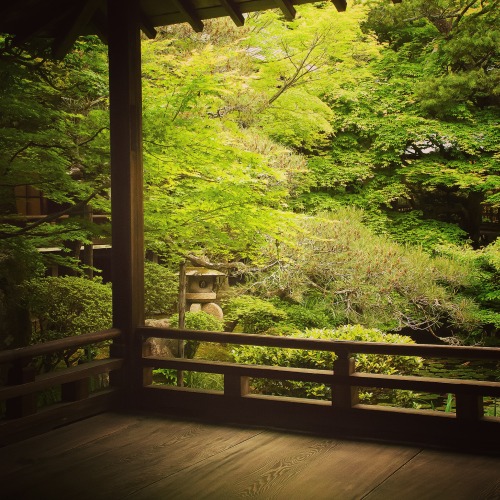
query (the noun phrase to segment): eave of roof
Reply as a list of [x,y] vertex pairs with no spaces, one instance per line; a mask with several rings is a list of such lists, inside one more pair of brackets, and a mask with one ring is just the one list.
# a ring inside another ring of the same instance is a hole
[[[0,32],[14,35],[14,43],[20,44],[35,38],[46,38],[50,39],[53,52],[56,57],[62,57],[68,52],[78,36],[92,34],[98,35],[103,41],[107,41],[107,0],[76,0],[69,2],[65,0],[18,0],[0,8]],[[188,22],[195,31],[203,31],[203,20],[228,16],[239,26],[244,25],[244,15],[251,12],[279,8],[287,20],[293,19],[296,13],[295,6],[306,3],[311,3],[315,0],[139,0],[140,6],[142,31],[150,38],[154,38],[156,34],[155,27]],[[331,0],[339,12],[347,9],[347,0]],[[391,0],[396,4],[402,0]]]

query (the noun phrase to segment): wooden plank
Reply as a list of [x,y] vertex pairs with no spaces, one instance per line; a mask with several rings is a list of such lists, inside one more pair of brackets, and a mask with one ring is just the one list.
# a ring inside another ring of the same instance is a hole
[[[71,499],[87,499],[91,496],[101,498],[125,498],[132,491],[142,488],[189,466],[212,457],[249,439],[262,431],[253,429],[227,428],[206,424],[147,416],[136,419],[132,418],[132,423],[118,432],[103,436],[80,447],[73,446],[59,455],[54,455],[32,466],[27,476],[24,469],[9,474],[2,483],[5,487],[2,493],[14,493],[25,498],[35,491],[39,498],[63,498],[71,491]],[[43,446],[43,441],[39,441],[37,446]]]
[[144,34],[150,39],[154,39],[156,37],[157,33],[153,25],[153,24],[149,18],[144,12],[141,8],[140,12],[141,28],[141,29]]
[[5,420],[0,423],[0,447],[14,443],[21,440],[26,439],[81,419],[116,408],[117,391],[107,390],[90,396],[89,398],[81,401],[55,404],[35,414],[22,418],[9,420]]
[[[418,453],[418,449],[395,447],[384,447],[363,443],[340,443],[334,440],[303,435],[287,434],[267,431],[238,445],[131,494],[133,500],[157,498],[201,498],[210,499],[254,497],[266,499],[271,498],[321,499],[344,498],[360,498]],[[362,471],[362,474],[353,475],[351,471]]]
[[438,499],[468,500],[473,499],[500,499],[500,457],[487,457],[468,454],[448,453],[431,450],[423,450],[422,452],[389,477],[368,495],[364,498],[368,500],[385,500],[391,498],[403,498],[407,500]]
[[332,2],[334,5],[338,12],[345,12],[347,8],[347,1],[345,0],[332,0]]
[[223,426],[144,414],[121,415],[113,413],[102,415],[61,428],[21,443],[0,449],[0,479],[2,483],[2,498],[71,498],[75,500],[93,498],[130,498],[134,500],[157,498],[180,499],[202,498],[211,499],[250,497],[285,499],[364,499],[371,500],[395,498],[416,499],[452,498],[459,500],[499,498],[500,487],[500,456],[478,455],[421,449],[415,446],[392,445],[319,436],[231,426]]
[[250,395],[239,398],[225,397],[222,393],[176,388],[167,388],[151,386],[140,390],[140,403],[142,408],[174,414],[214,419],[220,422],[236,422],[248,425],[258,425],[328,434],[328,435],[385,440],[389,442],[431,444],[444,447],[487,452],[500,448],[500,418],[484,418],[478,421],[457,419],[454,414],[427,410],[418,410],[380,406],[356,405],[349,409],[339,408],[327,401],[256,395]]
[[72,450],[91,445],[96,440],[122,432],[127,427],[134,424],[140,418],[113,412],[106,412],[91,418],[87,418],[59,428],[0,448],[0,478],[4,478],[19,470],[31,470],[33,466],[43,466]]
[[348,383],[356,386],[367,387],[390,388],[442,393],[461,393],[475,395],[483,395],[500,396],[500,383],[496,382],[442,378],[391,375],[391,376],[376,374],[356,373],[343,379],[344,383]]
[[123,360],[119,359],[107,359],[103,360],[98,360],[80,365],[58,372],[53,372],[37,376],[35,381],[13,386],[9,386],[0,388],[0,400],[3,400],[44,390],[60,384],[72,382],[95,375],[119,369],[123,365]]
[[172,358],[166,359],[153,356],[148,356],[143,359],[143,366],[158,368],[169,368],[181,370],[206,372],[275,379],[280,380],[297,380],[333,384],[339,383],[347,386],[387,388],[413,390],[442,393],[458,393],[482,395],[500,396],[500,383],[496,382],[425,377],[354,373],[349,376],[341,376],[326,370],[257,365],[242,365],[235,363]]
[[298,380],[331,384],[333,380],[333,372],[330,370],[326,370],[272,366],[258,365],[242,365],[235,363],[212,361],[202,361],[194,359],[183,359],[173,358],[165,359],[154,356],[148,356],[143,359],[143,366],[147,366],[157,368],[169,368],[188,371],[197,371],[209,373],[218,373],[223,374],[267,378],[281,380]]

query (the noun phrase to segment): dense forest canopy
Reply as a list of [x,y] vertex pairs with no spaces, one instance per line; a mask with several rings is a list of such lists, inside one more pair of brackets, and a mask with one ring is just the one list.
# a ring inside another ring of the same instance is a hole
[[[388,331],[417,330],[461,342],[484,342],[497,334],[500,323],[500,243],[481,230],[486,210],[498,231],[500,203],[499,58],[500,37],[499,0],[408,0],[396,5],[380,0],[352,1],[347,13],[340,13],[328,2],[300,6],[295,21],[286,21],[278,10],[249,15],[241,29],[225,19],[207,21],[204,32],[195,34],[187,24],[160,28],[156,39],[142,41],[146,246],[174,271],[182,259],[220,269],[239,279],[233,292],[253,296],[292,316],[300,310],[310,312],[308,328],[359,324]],[[84,215],[86,209],[109,214],[109,142],[106,49],[95,37],[82,37],[62,62],[43,58],[43,47],[14,47],[6,35],[0,39],[0,185],[1,339],[5,346],[15,343],[5,331],[26,331],[26,308],[23,304],[23,283],[44,271],[37,248],[55,246],[67,249],[66,265],[82,270],[74,250],[110,228],[90,224]],[[45,219],[18,224],[15,193],[23,186],[34,186],[61,210]]]

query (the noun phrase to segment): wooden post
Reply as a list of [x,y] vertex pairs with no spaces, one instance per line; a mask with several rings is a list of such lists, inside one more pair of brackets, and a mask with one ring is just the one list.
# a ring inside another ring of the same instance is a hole
[[[28,394],[26,395],[6,400],[6,414],[7,418],[19,418],[36,413],[37,407],[36,394]],[[7,385],[17,385],[34,381],[36,372],[34,367],[29,366],[29,359],[20,359],[14,363],[7,373]]]
[[142,343],[140,337],[135,335],[135,329],[144,324],[144,268],[142,126],[141,62],[139,1],[134,0],[108,0],[107,6],[109,25],[108,35],[110,106],[112,246],[113,324],[123,332],[120,344],[112,350],[113,355],[122,353],[125,361],[120,382],[123,386],[125,399],[128,406],[135,406],[134,395],[143,384],[141,363]]
[[[336,383],[332,389],[332,402],[335,407],[344,408],[352,408],[352,406],[358,403],[358,391],[357,387],[353,387],[346,384],[342,384]],[[340,376],[347,378],[350,375],[355,372],[355,361],[348,350],[339,350],[335,352],[337,354],[337,358],[334,363],[334,374]]]
[[[144,386],[148,386],[153,384],[153,368],[151,367],[144,367],[143,370],[143,384]],[[150,356],[151,354],[151,344],[149,343],[149,339],[144,339],[144,341],[142,345],[142,355],[145,356]]]
[[224,395],[231,398],[239,398],[248,394],[250,390],[249,387],[249,377],[245,376],[234,375],[230,375],[226,374],[224,377]]
[[64,402],[70,402],[82,400],[88,398],[90,393],[90,378],[85,378],[83,379],[66,383],[61,385],[61,400]]
[[[186,297],[186,288],[187,284],[186,275],[186,264],[183,260],[180,265],[179,272],[179,285],[178,308],[178,317],[179,315],[178,325],[179,329],[185,329]],[[178,343],[178,357],[184,358],[184,340],[179,338]],[[184,384],[183,374],[182,370],[178,370],[177,375],[177,385],[181,388]]]
[[483,397],[474,394],[470,394],[456,393],[456,415],[457,419],[464,420],[473,420],[477,421],[484,417],[484,406]]
[[[93,258],[93,244],[92,242],[89,244],[84,244],[83,262],[86,267],[85,270],[85,275],[90,279],[94,278],[93,267],[94,263]],[[86,204],[83,211],[83,216],[86,221],[93,222],[93,212],[92,207]]]

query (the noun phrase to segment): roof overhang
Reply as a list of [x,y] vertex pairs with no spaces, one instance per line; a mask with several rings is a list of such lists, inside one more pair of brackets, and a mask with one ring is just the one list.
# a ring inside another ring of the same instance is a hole
[[[14,35],[14,43],[18,45],[36,38],[49,38],[54,57],[62,57],[68,52],[79,35],[97,34],[105,43],[107,41],[108,19],[106,0],[16,0],[0,8],[0,32]],[[312,3],[313,0],[137,0],[140,6],[141,30],[150,38],[154,38],[156,34],[155,27],[188,22],[195,31],[202,31],[204,26],[203,22],[208,19],[229,16],[237,26],[243,25],[247,13],[272,9],[280,9],[287,20],[294,19],[296,13],[295,6],[306,3]],[[338,11],[345,11],[347,7],[347,0],[331,0]],[[393,3],[398,3],[402,0],[393,0]]]

